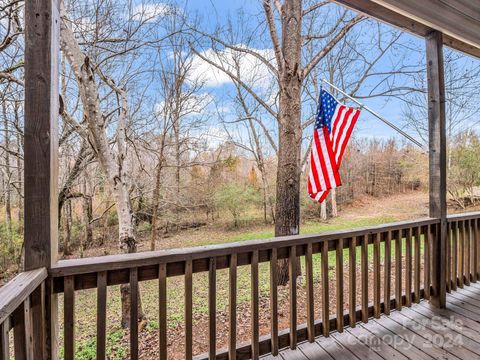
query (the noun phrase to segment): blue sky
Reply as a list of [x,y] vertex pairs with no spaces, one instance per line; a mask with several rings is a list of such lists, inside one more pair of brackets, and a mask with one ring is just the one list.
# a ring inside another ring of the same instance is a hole
[[[176,3],[191,17],[197,17],[201,28],[206,31],[211,31],[218,27],[223,28],[227,26],[229,18],[231,19],[234,32],[241,32],[240,27],[255,28],[263,17],[261,0],[246,0],[241,2],[229,0],[224,1],[206,0],[189,0]],[[360,100],[365,104],[398,126],[403,127],[404,111],[405,103],[399,99],[388,97],[376,97]],[[206,92],[216,99],[217,105],[225,109],[224,115],[227,120],[235,118],[231,101],[234,88],[231,82],[219,79],[223,76],[219,75],[211,81],[207,81],[206,86],[202,91]],[[372,137],[385,139],[393,137],[403,140],[396,132],[364,110],[355,129],[355,137]],[[399,41],[400,46],[412,48],[412,51],[404,52],[406,54],[403,60],[406,64],[415,64],[420,66],[425,65],[424,40],[404,32]],[[390,72],[397,61],[398,51],[389,51],[376,66],[377,72]],[[259,51],[270,51],[270,45],[267,37],[252,40],[249,46]],[[456,65],[463,70],[479,66],[480,62],[464,56],[456,60]],[[378,82],[378,77],[370,81],[366,81],[359,93],[366,94],[372,86]],[[371,35],[367,31],[359,35],[357,39],[359,43],[368,42]],[[398,82],[402,85],[415,87],[419,85],[404,79]],[[213,128],[219,127],[218,119],[212,118],[209,124]],[[311,111],[311,106],[303,108],[303,113],[306,117]],[[235,21],[242,15],[245,23],[239,24]],[[419,137],[412,129],[407,130],[413,137]],[[418,98],[424,101],[425,96],[420,94]],[[207,68],[205,72],[211,73],[212,69]],[[333,8],[339,7],[335,5],[328,5]],[[208,47],[202,49],[208,52]],[[257,81],[260,87],[261,80]],[[387,25],[382,26],[388,30]],[[425,116],[419,112],[419,116]]]

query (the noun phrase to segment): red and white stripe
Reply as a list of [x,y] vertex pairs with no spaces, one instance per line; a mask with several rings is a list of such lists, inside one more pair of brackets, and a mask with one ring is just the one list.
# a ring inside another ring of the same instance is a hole
[[333,120],[331,127],[332,130],[330,135],[326,127],[314,130],[314,136],[311,149],[310,164],[310,169],[308,181],[308,191],[311,197],[321,203],[326,197],[330,189],[341,186],[341,181],[339,173],[339,169],[344,152],[350,138],[353,129],[360,114],[360,110],[347,107],[343,105],[338,105],[334,113]]

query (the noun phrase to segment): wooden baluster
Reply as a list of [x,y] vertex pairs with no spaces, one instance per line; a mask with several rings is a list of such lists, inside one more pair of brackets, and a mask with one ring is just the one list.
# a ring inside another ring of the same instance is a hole
[[277,357],[279,348],[278,345],[278,294],[277,290],[278,286],[277,261],[277,248],[272,248],[270,256],[270,305],[271,317],[270,321],[271,329],[271,339],[272,355]]
[[209,354],[209,359],[212,360],[216,358],[216,258],[211,257],[209,263],[209,270],[208,301],[209,323],[208,329],[209,333],[209,346],[208,350]]
[[315,338],[314,319],[314,297],[313,274],[313,270],[312,249],[313,247],[311,243],[308,243],[306,252],[305,261],[306,280],[307,300],[307,322],[308,342],[314,342]]
[[10,319],[8,318],[1,324],[0,325],[0,360],[10,360],[9,341]]
[[465,230],[465,243],[464,248],[465,260],[464,273],[465,279],[465,283],[468,287],[470,285],[471,271],[470,258],[471,248],[470,243],[471,245],[471,230],[470,221],[466,220],[464,224]]
[[34,360],[33,338],[32,327],[31,306],[30,297],[27,297],[24,302],[24,323],[25,329],[24,327],[25,336],[26,358],[28,360]]
[[343,239],[338,239],[336,243],[336,314],[337,332],[343,332],[344,324],[344,297],[343,299],[344,288],[343,281],[344,283],[343,268]]
[[384,311],[386,315],[390,314],[391,280],[391,246],[392,232],[388,231],[386,235],[384,249]]
[[236,359],[236,343],[237,321],[237,254],[233,254],[230,256],[229,277],[229,359],[234,360]]
[[296,246],[290,247],[289,260],[289,287],[290,309],[290,347],[292,350],[296,348],[297,344],[297,290],[296,286],[297,270],[296,272],[297,265]]
[[323,334],[325,337],[329,336],[330,328],[329,317],[330,319],[329,310],[329,276],[328,253],[328,241],[323,241],[322,244],[321,256],[322,278],[322,322]]
[[451,274],[452,254],[451,243],[452,239],[451,232],[452,234],[451,227],[451,223],[447,223],[447,229],[446,250],[446,265],[447,265],[446,269],[447,291],[449,294],[451,291],[452,283],[451,278]]
[[411,306],[412,292],[412,228],[408,228],[406,236],[406,248],[405,246],[406,252],[405,259],[406,263],[405,268],[406,266],[405,277],[406,275],[405,282],[406,306]]
[[75,357],[75,330],[74,332],[75,324],[75,299],[74,276],[65,276],[64,279],[64,356],[65,360],[73,360]]
[[350,327],[356,327],[356,237],[352,237],[350,240],[349,253],[349,270],[350,274],[349,275],[349,321]]
[[421,235],[421,231],[420,227],[416,227],[415,230],[414,256],[415,260],[414,271],[414,292],[415,296],[414,300],[416,304],[420,302],[420,280],[421,264],[420,260],[421,258],[420,254],[421,248],[421,243],[420,245],[421,239],[420,240]]
[[475,218],[474,222],[475,240],[474,239],[475,246],[474,250],[475,258],[474,264],[475,274],[475,278],[478,282],[480,279],[480,220]]
[[259,260],[259,256],[258,249],[252,253],[251,264],[251,327],[251,341],[252,359],[257,360],[259,359],[259,293],[259,268],[258,264]]
[[13,316],[14,345],[14,360],[21,360],[34,359],[31,352],[30,333],[29,328],[30,324],[29,319],[29,297],[14,311]]
[[361,293],[362,299],[362,321],[367,324],[368,320],[368,282],[369,278],[368,263],[368,235],[364,235],[361,240],[361,289],[362,295]]
[[459,233],[458,254],[458,269],[459,287],[463,289],[464,283],[464,256],[465,250],[464,252],[465,236],[464,221],[460,221],[457,223],[459,227]]
[[402,295],[402,290],[403,286],[402,281],[402,243],[403,237],[402,230],[396,231],[395,248],[395,293],[396,309],[399,310],[403,307]]
[[159,265],[158,269],[159,275],[159,337],[159,358],[162,360],[167,360],[167,264],[163,263]]
[[424,229],[424,293],[425,299],[430,299],[430,271],[431,267],[430,262],[430,251],[431,237],[432,235],[430,230],[430,226],[427,225]]
[[472,277],[471,281],[473,282],[477,282],[477,275],[478,257],[477,250],[478,252],[477,245],[477,223],[476,219],[471,219],[472,244],[471,266],[471,271]]
[[106,306],[107,302],[107,271],[102,271],[97,274],[97,325],[97,335],[96,348],[97,360],[106,360],[106,332],[107,310]]
[[377,233],[373,235],[374,245],[374,266],[373,270],[374,278],[373,290],[374,296],[374,317],[379,319],[380,315],[380,297],[381,285],[380,262],[380,235],[381,234]]
[[185,359],[189,360],[193,358],[193,265],[192,260],[187,260],[185,263],[185,275],[184,279],[185,283],[185,345]]
[[35,289],[32,293],[30,297],[30,307],[31,323],[32,339],[32,350],[33,354],[43,354],[44,358],[46,355],[45,343],[43,340],[46,335],[45,295],[46,289],[45,282],[41,282],[43,283]]
[[138,342],[138,294],[139,290],[138,285],[138,268],[131,268],[130,271],[129,283],[130,287],[130,359],[137,360],[138,358],[138,349],[139,351]]
[[453,258],[452,267],[452,290],[457,290],[458,278],[458,224],[457,222],[453,222],[451,223],[452,235],[452,254]]

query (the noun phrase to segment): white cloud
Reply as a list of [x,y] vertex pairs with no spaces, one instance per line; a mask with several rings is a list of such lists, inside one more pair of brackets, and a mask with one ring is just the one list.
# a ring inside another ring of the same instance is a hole
[[133,10],[133,14],[132,18],[136,21],[148,22],[152,22],[156,20],[160,17],[168,16],[175,13],[176,9],[172,6],[164,3],[142,4],[137,4]]
[[215,109],[218,113],[223,114],[227,114],[231,112],[231,107],[227,106],[217,106]]
[[[219,65],[230,72],[236,74],[234,65],[236,59],[239,64],[241,79],[250,86],[256,88],[265,89],[271,86],[273,77],[266,64],[252,54],[241,52],[227,48],[217,52],[212,49],[208,49],[200,53],[205,58]],[[206,86],[214,87],[232,83],[232,79],[226,73],[205,61],[200,56],[195,56],[192,63],[192,70],[191,79],[199,79],[204,82]],[[257,53],[275,66],[275,59],[273,50],[269,49],[262,49],[248,48],[249,50]],[[239,47],[247,48],[245,45],[241,44],[235,46]]]

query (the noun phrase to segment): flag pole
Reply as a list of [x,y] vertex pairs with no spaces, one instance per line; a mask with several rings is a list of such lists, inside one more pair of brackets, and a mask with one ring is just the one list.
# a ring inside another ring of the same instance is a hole
[[387,125],[402,135],[425,151],[424,145],[423,145],[417,140],[389,121],[387,120],[379,114],[363,104],[337,87],[326,80],[322,78],[322,81],[330,86],[342,94],[350,99],[358,105],[363,109],[364,109],[373,115]]

